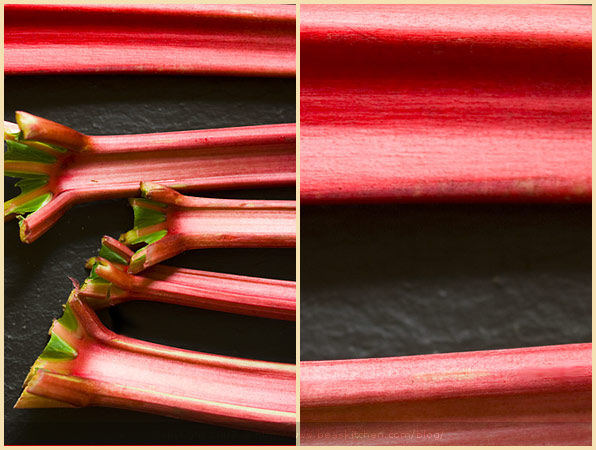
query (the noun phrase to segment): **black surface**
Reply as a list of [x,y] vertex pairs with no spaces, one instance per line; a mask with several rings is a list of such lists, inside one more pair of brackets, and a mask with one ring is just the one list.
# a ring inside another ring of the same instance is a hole
[[394,205],[344,206],[311,206],[301,205],[301,360],[315,360],[381,357],[591,342],[591,205]]
[[[81,281],[88,275],[84,265],[86,259],[97,254],[103,234],[115,237],[132,227],[133,214],[125,199],[76,206],[39,240],[29,245],[19,242],[17,221],[5,224],[5,444],[295,444],[294,439],[217,427],[128,411],[98,408],[43,410],[13,410],[25,376],[47,341],[47,333],[52,320],[61,315],[61,305],[66,301],[71,288],[70,276]],[[60,76],[56,77],[5,77],[5,119],[14,122],[14,111],[23,110],[65,124],[87,134],[126,134],[291,122],[295,122],[295,80],[189,77]],[[295,324],[288,322],[254,318],[148,302],[131,302],[100,314],[105,324],[117,332],[133,337],[194,350],[241,357],[293,363],[295,359]],[[169,265],[290,280],[295,279],[295,249],[215,249],[189,252],[168,261]],[[214,197],[295,199],[295,188],[203,193]],[[8,199],[17,194],[11,179],[5,179],[5,194]]]

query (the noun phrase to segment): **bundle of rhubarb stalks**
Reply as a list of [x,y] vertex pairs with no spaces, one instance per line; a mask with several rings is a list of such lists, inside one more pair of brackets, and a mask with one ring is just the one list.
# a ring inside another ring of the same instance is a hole
[[196,352],[142,341],[114,333],[103,325],[95,311],[130,300],[145,300],[295,322],[296,300],[295,282],[225,274],[169,266],[160,263],[187,250],[210,248],[296,247],[296,201],[215,199],[184,195],[178,192],[210,189],[278,186],[295,184],[295,124],[288,124],[122,136],[86,136],[66,126],[22,112],[16,113],[16,124],[5,122],[5,175],[18,178],[21,194],[5,203],[5,219],[18,218],[22,242],[31,243],[42,235],[74,204],[103,199],[128,197],[134,213],[134,227],[118,238],[103,236],[99,253],[86,262],[91,274],[82,284],[75,282],[61,318],[52,323],[49,342],[28,373],[16,408],[35,408],[101,406],[135,410],[223,426],[289,436],[295,434],[296,396],[296,365]]

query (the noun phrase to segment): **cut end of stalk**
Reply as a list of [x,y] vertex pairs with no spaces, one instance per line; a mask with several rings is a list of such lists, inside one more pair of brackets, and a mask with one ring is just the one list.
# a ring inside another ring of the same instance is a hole
[[49,332],[50,338],[44,349],[31,368],[23,384],[23,391],[14,408],[38,408],[69,407],[73,405],[48,398],[35,392],[36,386],[44,373],[51,373],[60,374],[67,373],[79,354],[76,347],[85,334],[79,321],[70,305],[76,297],[77,289],[73,289],[66,305],[64,305],[63,314],[61,318],[53,321]]
[[140,186],[141,190],[142,196],[147,199],[168,204],[177,204],[179,199],[184,197],[175,190],[165,186],[156,183],[148,182],[141,182]]
[[24,390],[14,406],[15,409],[49,408],[68,408],[75,407],[74,405],[45,397],[37,395],[27,392],[27,390]]
[[128,272],[134,274],[138,273],[142,271],[146,268],[147,248],[146,246],[135,253],[131,259],[130,266],[129,264]]
[[[32,196],[24,194],[22,194],[4,203],[4,216],[7,217],[32,213],[37,211],[50,202],[53,196],[51,192],[46,192],[36,196],[34,192]],[[45,190],[39,188],[38,192]]]
[[20,178],[16,185],[22,191],[19,195],[5,202],[4,207],[5,219],[20,217],[20,237],[23,242],[29,243],[35,240],[36,236],[32,236],[30,224],[23,218],[40,210],[50,203],[55,196],[50,187],[53,174],[59,165],[58,158],[59,151],[51,146],[37,142],[25,142],[20,140],[20,132],[8,137],[5,131],[7,150],[4,155],[5,166],[4,171],[5,176]]
[[86,268],[91,269],[91,273],[84,282],[78,293],[80,299],[90,306],[95,310],[104,308],[118,303],[127,297],[126,292],[113,284],[101,276],[101,267],[106,267],[112,270],[126,270],[131,256],[133,255],[133,251],[113,238],[105,235],[102,239],[102,245],[98,257],[93,257],[87,260],[86,264]]
[[16,121],[22,133],[23,139],[28,140],[39,140],[49,144],[57,145],[72,150],[78,151],[85,150],[87,145],[88,137],[64,125],[21,111],[16,111]]
[[92,257],[88,259],[87,259],[85,263],[85,268],[89,270],[93,269],[93,267],[95,264],[97,257]]
[[99,254],[99,256],[111,262],[127,265],[129,264],[130,259],[134,253],[134,252],[124,245],[117,240],[109,236],[104,236],[102,239],[102,245]]
[[18,124],[6,121],[4,121],[4,139],[8,141],[9,140],[13,140],[18,139],[18,138],[20,134],[20,129],[18,125]]
[[108,406],[166,415],[188,420],[204,421],[267,432],[284,433],[294,432],[295,422],[295,366],[214,355],[159,345],[119,336],[106,329],[88,305],[81,301],[75,288],[69,298],[63,318],[55,321],[50,331],[50,342],[42,354],[36,361],[25,383],[24,390],[15,407],[20,408],[35,408],[65,406]]
[[21,220],[19,224],[19,233],[20,239],[23,243],[27,243],[28,244],[32,242],[34,240],[30,238],[31,232],[29,225],[26,221],[27,220]]
[[37,122],[39,118],[31,114],[21,111],[17,111],[15,115],[17,123],[19,128],[22,132],[25,139],[34,139],[38,136],[35,135],[37,131],[38,127]]
[[151,244],[163,238],[168,233],[167,226],[167,205],[149,200],[136,198],[128,200],[134,211],[134,225],[133,229],[121,235],[119,241],[127,245],[133,245],[142,243]]

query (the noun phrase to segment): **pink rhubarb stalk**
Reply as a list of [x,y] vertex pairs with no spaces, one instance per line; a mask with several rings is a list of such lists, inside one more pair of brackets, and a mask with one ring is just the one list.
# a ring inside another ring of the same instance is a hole
[[32,74],[115,73],[149,73],[258,76],[295,76],[296,64],[296,7],[290,5],[28,5],[4,5],[4,54],[5,74],[13,75]]
[[140,187],[145,199],[131,199],[130,202],[134,210],[135,218],[134,228],[121,236],[120,241],[128,245],[135,245],[143,242],[148,244],[136,252],[131,258],[128,273],[136,273],[187,250],[206,248],[231,247],[294,247],[296,243],[296,201],[216,199],[184,196],[172,189],[153,183],[142,182]]
[[79,293],[80,298],[97,309],[133,300],[147,300],[171,303],[187,306],[276,319],[295,320],[296,300],[296,282],[233,275],[158,265],[149,268],[140,275],[133,275],[126,272],[133,253],[130,249],[111,237],[103,236],[100,257],[90,259],[89,264],[93,269],[92,274],[81,287]]
[[75,288],[65,308],[64,315],[51,326],[49,343],[32,368],[25,382],[24,390],[15,407],[21,408],[70,407],[98,406],[128,409],[225,426],[278,434],[291,435],[295,432],[295,392],[296,382],[294,365],[241,359],[178,349],[121,336],[106,329],[89,306],[79,300]]
[[87,136],[60,124],[22,112],[17,112],[18,132],[13,124],[5,123],[5,137],[9,150],[5,155],[5,175],[23,178],[19,183],[23,193],[5,204],[5,218],[33,212],[21,222],[21,239],[25,242],[33,242],[55,223],[65,211],[75,204],[102,199],[138,196],[140,178],[184,190],[234,188],[287,185],[295,182],[295,124],[287,124],[118,136]]
[[592,344],[566,345],[502,350],[371,359],[302,362],[300,367],[301,443],[313,445],[561,445],[591,445],[592,361]]
[[305,202],[369,202],[390,201],[413,202],[457,201],[472,202],[591,202],[592,156],[592,19],[590,6],[563,5],[354,5],[302,4],[300,16],[301,61],[301,165],[301,199]]

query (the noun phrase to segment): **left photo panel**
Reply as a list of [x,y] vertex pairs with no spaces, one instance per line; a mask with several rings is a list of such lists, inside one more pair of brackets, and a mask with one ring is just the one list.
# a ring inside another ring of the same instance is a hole
[[290,5],[5,5],[4,83],[5,197],[4,259],[4,425],[6,445],[294,445],[296,431],[296,6]]

